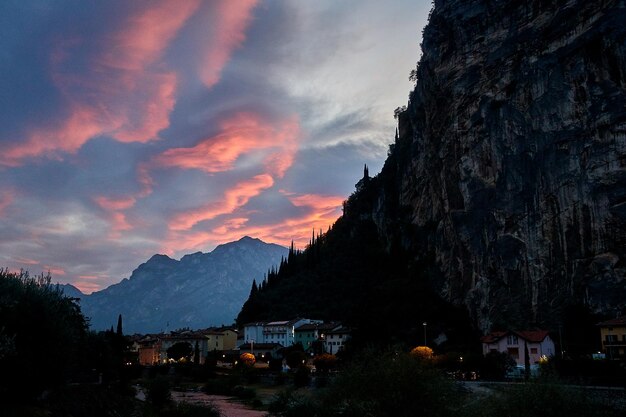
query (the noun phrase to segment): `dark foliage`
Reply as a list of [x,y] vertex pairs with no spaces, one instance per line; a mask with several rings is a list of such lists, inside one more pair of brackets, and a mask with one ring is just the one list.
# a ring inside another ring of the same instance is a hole
[[186,342],[178,342],[173,345],[167,349],[167,355],[169,359],[179,360],[182,359],[190,360],[192,355],[194,351],[190,343]]
[[0,270],[0,367],[1,371],[0,386],[0,396],[2,401],[15,401],[34,399],[45,390],[59,386],[79,373],[83,350],[88,338],[87,324],[76,301],[65,297],[59,288],[50,284],[51,276],[30,277],[27,272],[11,273],[6,270]]
[[[422,322],[428,321],[432,339],[444,330],[451,344],[465,344],[477,340],[467,315],[462,309],[453,307],[436,296],[429,286],[429,277],[436,272],[430,268],[430,260],[415,261],[396,245],[388,249],[379,238],[375,224],[369,219],[359,217],[353,213],[367,212],[374,202],[373,187],[378,178],[368,178],[365,185],[345,203],[345,213],[327,233],[314,236],[305,251],[290,250],[289,255],[277,269],[270,270],[265,279],[245,303],[237,319],[238,324],[262,320],[272,320],[296,317],[308,317],[329,320],[340,320],[353,328],[353,340],[357,347],[370,343],[408,343],[414,345],[423,341]],[[378,329],[375,333],[359,333],[372,328]]]

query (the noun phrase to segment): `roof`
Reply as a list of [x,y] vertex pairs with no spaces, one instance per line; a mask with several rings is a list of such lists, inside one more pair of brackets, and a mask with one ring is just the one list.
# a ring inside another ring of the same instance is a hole
[[506,336],[510,334],[516,335],[521,338],[528,342],[539,343],[543,341],[550,333],[546,330],[522,330],[520,331],[501,331],[493,332],[489,334],[482,337],[480,342],[490,344],[495,343]]
[[337,328],[340,327],[340,323],[334,322],[332,323],[310,323],[304,324],[300,326],[295,329],[296,332],[301,331],[320,330],[325,331],[329,331]]
[[343,326],[339,326],[330,331],[325,334],[349,334],[351,333],[351,329],[348,328]]
[[507,332],[493,332],[489,334],[482,337],[481,340],[482,343],[495,343],[509,333]]
[[622,326],[626,326],[626,316],[622,316],[613,319],[598,323],[597,326],[603,327]]

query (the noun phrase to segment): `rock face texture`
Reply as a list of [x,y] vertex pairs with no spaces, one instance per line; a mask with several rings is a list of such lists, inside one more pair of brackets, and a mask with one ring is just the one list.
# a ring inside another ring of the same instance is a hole
[[431,282],[444,299],[466,307],[482,331],[502,323],[548,325],[556,321],[567,303],[586,302],[596,310],[610,313],[624,307],[626,296],[626,4],[624,0],[436,0],[423,40],[423,55],[416,70],[417,80],[406,110],[399,115],[399,132],[381,174],[367,185],[376,197],[369,213],[353,213],[347,208],[345,215],[371,216],[389,247],[398,244],[417,257],[431,256],[441,272]]
[[[231,324],[250,291],[253,279],[260,281],[268,270],[287,256],[288,250],[282,246],[265,243],[257,239],[245,237],[238,241],[218,246],[211,252],[186,255],[178,261],[163,255],[155,255],[132,272],[131,277],[93,294],[80,296],[82,312],[89,318],[93,330],[104,330],[116,325],[119,313],[123,316],[124,332],[128,334],[166,331],[186,327],[195,329],[224,324]],[[75,292],[66,290],[66,295],[76,297]]]

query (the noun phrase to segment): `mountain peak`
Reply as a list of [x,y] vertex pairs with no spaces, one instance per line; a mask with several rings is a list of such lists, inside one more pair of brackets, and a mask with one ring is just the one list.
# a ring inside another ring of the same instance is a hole
[[107,329],[122,313],[126,330],[132,332],[151,332],[160,331],[169,323],[170,328],[186,327],[199,328],[222,324],[230,324],[248,295],[253,279],[259,282],[270,267],[279,263],[282,257],[286,255],[287,249],[277,245],[264,243],[260,240],[245,236],[238,241],[222,244],[210,253],[197,252],[183,256],[179,261],[158,253],[134,270],[130,278],[91,295],[83,297],[82,305],[84,313],[91,318],[91,324],[94,329]]

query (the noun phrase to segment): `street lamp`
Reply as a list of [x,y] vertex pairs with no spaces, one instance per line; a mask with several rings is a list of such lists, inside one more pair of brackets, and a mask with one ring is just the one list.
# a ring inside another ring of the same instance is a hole
[[427,346],[427,335],[426,330],[427,322],[423,322],[424,334],[424,346]]

